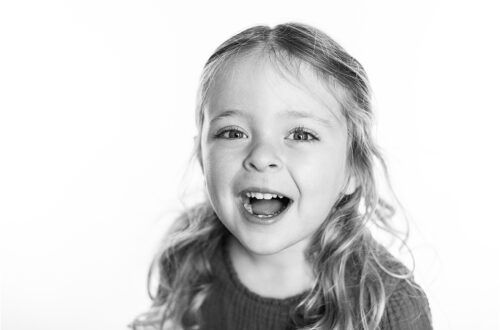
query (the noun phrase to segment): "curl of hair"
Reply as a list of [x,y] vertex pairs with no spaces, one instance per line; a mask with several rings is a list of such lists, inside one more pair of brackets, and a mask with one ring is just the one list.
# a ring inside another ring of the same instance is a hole
[[[218,72],[224,69],[230,60],[258,50],[280,69],[300,77],[300,65],[309,65],[335,96],[342,106],[342,111],[347,123],[349,148],[348,163],[358,187],[352,194],[344,195],[336,202],[329,215],[316,232],[306,252],[307,258],[312,265],[315,281],[314,287],[291,314],[297,328],[305,330],[322,329],[348,330],[353,329],[377,329],[381,321],[389,293],[386,289],[387,279],[400,279],[410,281],[412,273],[376,242],[367,226],[369,222],[391,234],[398,236],[389,221],[395,209],[379,197],[374,176],[374,166],[376,162],[380,164],[388,181],[386,165],[372,137],[372,117],[371,92],[366,74],[360,63],[346,52],[340,45],[318,29],[303,24],[289,23],[270,28],[265,26],[252,27],[234,36],[222,44],[207,61],[203,71],[198,92],[196,122],[200,133],[204,120],[204,110],[210,87]],[[210,260],[227,231],[218,219],[209,203],[205,202],[190,209],[180,216],[162,244],[158,255],[152,263],[148,277],[148,289],[155,268],[160,278],[155,295],[150,294],[154,304],[149,312],[137,318],[133,326],[158,324],[160,329],[198,329],[202,321],[200,313],[202,303],[209,293],[212,279]],[[199,140],[194,153],[198,158],[201,154],[201,144]]]

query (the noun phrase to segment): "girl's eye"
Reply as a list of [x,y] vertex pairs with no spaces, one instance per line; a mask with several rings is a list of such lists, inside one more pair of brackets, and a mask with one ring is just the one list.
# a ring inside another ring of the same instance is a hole
[[313,133],[309,131],[302,127],[300,127],[293,129],[290,133],[289,138],[290,136],[292,140],[299,141],[311,142],[315,140],[319,140],[317,136]]
[[239,130],[234,128],[229,128],[231,129],[226,129],[219,132],[216,135],[217,138],[230,139],[241,139],[247,137],[246,134]]

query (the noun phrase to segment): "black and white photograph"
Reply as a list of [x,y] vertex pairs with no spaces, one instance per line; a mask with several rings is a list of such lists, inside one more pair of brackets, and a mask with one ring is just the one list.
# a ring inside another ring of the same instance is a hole
[[500,76],[500,6],[493,1],[410,0],[356,1],[120,1],[116,0],[60,1],[7,0],[0,3],[0,330],[423,330],[500,329],[500,220],[495,209],[500,180],[498,80]]

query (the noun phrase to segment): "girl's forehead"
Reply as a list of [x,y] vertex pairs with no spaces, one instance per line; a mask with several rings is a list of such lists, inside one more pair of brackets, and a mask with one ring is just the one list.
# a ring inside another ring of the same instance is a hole
[[319,76],[312,66],[304,62],[292,62],[288,65],[283,63],[259,52],[242,55],[229,60],[216,74],[208,91],[206,107],[208,117],[215,116],[217,112],[228,108],[253,107],[286,108],[290,110],[306,110],[318,112],[322,112],[324,116],[333,116],[336,121],[343,122],[342,107],[338,101],[334,86]]

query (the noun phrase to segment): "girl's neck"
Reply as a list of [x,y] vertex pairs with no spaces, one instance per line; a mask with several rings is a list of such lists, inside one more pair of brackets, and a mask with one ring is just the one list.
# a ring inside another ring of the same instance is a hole
[[249,251],[234,237],[230,236],[228,244],[229,256],[240,281],[251,291],[261,296],[281,299],[290,297],[311,289],[314,281],[312,272],[312,268],[304,256],[304,244],[297,244],[276,254],[270,255],[261,255],[255,254]]

